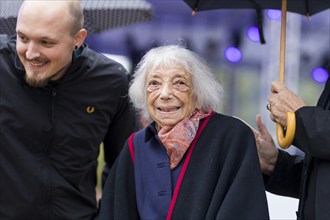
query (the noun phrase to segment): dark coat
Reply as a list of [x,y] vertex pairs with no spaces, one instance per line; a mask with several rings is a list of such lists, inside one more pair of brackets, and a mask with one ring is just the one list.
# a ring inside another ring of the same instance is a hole
[[297,219],[306,219],[305,212],[309,213],[307,219],[316,219],[318,220],[329,219],[330,213],[330,76],[322,94],[318,102],[317,107],[304,107],[296,111],[296,132],[293,144],[305,153],[305,157],[293,156],[283,151],[280,152],[274,171],[270,178],[266,177],[266,187],[268,191],[281,195],[299,198],[299,209],[297,215]]
[[84,45],[63,77],[59,80],[51,83],[44,88],[35,88],[26,84],[24,79],[25,71],[16,53],[14,38],[9,42],[0,42],[0,219],[55,219],[91,219],[97,210],[95,194],[97,159],[101,142],[105,142],[106,157],[109,163],[113,163],[115,158],[119,153],[126,139],[135,128],[135,114],[129,107],[127,98],[128,84],[128,77],[124,68],[119,64],[100,54],[94,52]]
[[[183,179],[173,211],[172,219],[247,219],[269,219],[268,208],[254,137],[250,128],[237,119],[219,114],[213,114],[200,136],[196,135],[196,143],[192,149],[193,143],[186,154],[191,150],[191,157],[187,165]],[[150,150],[149,142],[155,142],[155,135],[145,139],[138,144],[135,138],[139,133],[133,138],[135,158],[133,163],[127,143],[112,169],[106,183],[97,220],[128,220],[140,219],[137,202],[136,193],[136,174],[134,170],[142,152],[137,152],[137,148],[146,148],[145,152]],[[159,142],[152,148],[165,148]],[[156,182],[150,182],[150,187],[157,187]],[[151,169],[144,163],[147,172]],[[166,167],[170,165],[167,157]],[[167,176],[171,176],[169,167]],[[161,220],[166,217],[159,214]],[[146,132],[145,128],[138,132]],[[160,182],[157,177],[154,181]],[[144,198],[149,199],[146,193]]]

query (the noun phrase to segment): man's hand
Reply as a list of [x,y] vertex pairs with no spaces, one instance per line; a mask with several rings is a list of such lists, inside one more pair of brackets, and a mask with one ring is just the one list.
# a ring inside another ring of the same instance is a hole
[[272,83],[271,90],[272,94],[268,97],[268,101],[270,105],[270,113],[271,111],[270,117],[273,121],[280,124],[284,127],[288,126],[287,125],[287,112],[294,112],[300,108],[306,105],[304,101],[290,90],[282,83],[279,81],[275,81],[273,82]]

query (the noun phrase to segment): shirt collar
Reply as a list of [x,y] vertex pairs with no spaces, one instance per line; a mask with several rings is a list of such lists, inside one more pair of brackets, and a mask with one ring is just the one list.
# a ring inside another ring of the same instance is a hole
[[148,141],[152,138],[157,136],[157,132],[156,125],[155,121],[151,122],[146,128],[145,137],[144,139],[146,143]]

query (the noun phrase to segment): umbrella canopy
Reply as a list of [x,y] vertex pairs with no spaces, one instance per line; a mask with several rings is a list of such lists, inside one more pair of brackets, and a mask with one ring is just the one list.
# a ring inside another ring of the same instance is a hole
[[[280,70],[279,77],[281,82],[284,82],[285,59],[286,17],[286,12],[289,11],[297,13],[308,16],[308,17],[316,13],[330,8],[330,0],[234,0],[183,0],[193,9],[193,15],[198,11],[206,10],[219,9],[246,9],[251,8],[257,10],[258,20],[260,38],[262,43],[264,41],[262,33],[261,17],[260,14],[261,9],[282,9],[281,26],[280,53]],[[283,149],[288,148],[292,144],[295,133],[296,127],[296,123],[295,114],[292,112],[287,112],[287,127],[283,128],[280,124],[276,123],[276,131],[277,139],[279,144]]]
[[[84,25],[89,33],[96,33],[111,29],[133,24],[137,23],[146,22],[151,20],[152,16],[151,4],[143,0],[80,0],[84,11],[85,24]],[[17,16],[19,8],[23,1],[24,0],[17,0],[13,1],[9,0],[0,0],[0,34],[6,34],[10,35],[15,33]]]
[[[256,9],[257,13],[258,25],[260,37],[260,41],[262,44],[266,42],[265,41],[263,36],[263,32],[261,10],[264,9],[273,9],[282,10],[282,0],[183,0],[192,10],[194,14],[199,11],[204,11],[218,9]],[[304,15],[308,17],[324,10],[330,8],[330,0],[288,0],[286,6],[287,11],[293,12]]]
[[[248,9],[248,8],[255,9],[276,9],[281,10],[282,4],[282,0],[184,0],[195,12],[200,11],[216,9]],[[330,8],[330,0],[288,0],[287,5],[287,9],[288,11],[297,13],[308,16],[314,15],[314,14],[324,10]]]

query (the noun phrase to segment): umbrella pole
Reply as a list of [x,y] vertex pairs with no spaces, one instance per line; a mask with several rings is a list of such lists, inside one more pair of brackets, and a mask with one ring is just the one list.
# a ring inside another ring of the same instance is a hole
[[[285,131],[284,133],[284,129],[278,122],[276,125],[276,132],[278,144],[279,144],[281,148],[285,149],[289,147],[292,143],[294,138],[296,126],[296,120],[294,112],[288,112],[287,115],[287,126]],[[286,26],[287,4],[287,0],[282,0],[282,7],[281,22],[281,26],[280,47],[280,80],[283,84],[284,82],[285,63],[286,31]]]
[[281,25],[280,45],[280,80],[283,84],[284,82],[285,63],[285,59],[286,41],[286,26],[287,4],[287,0],[282,0]]

